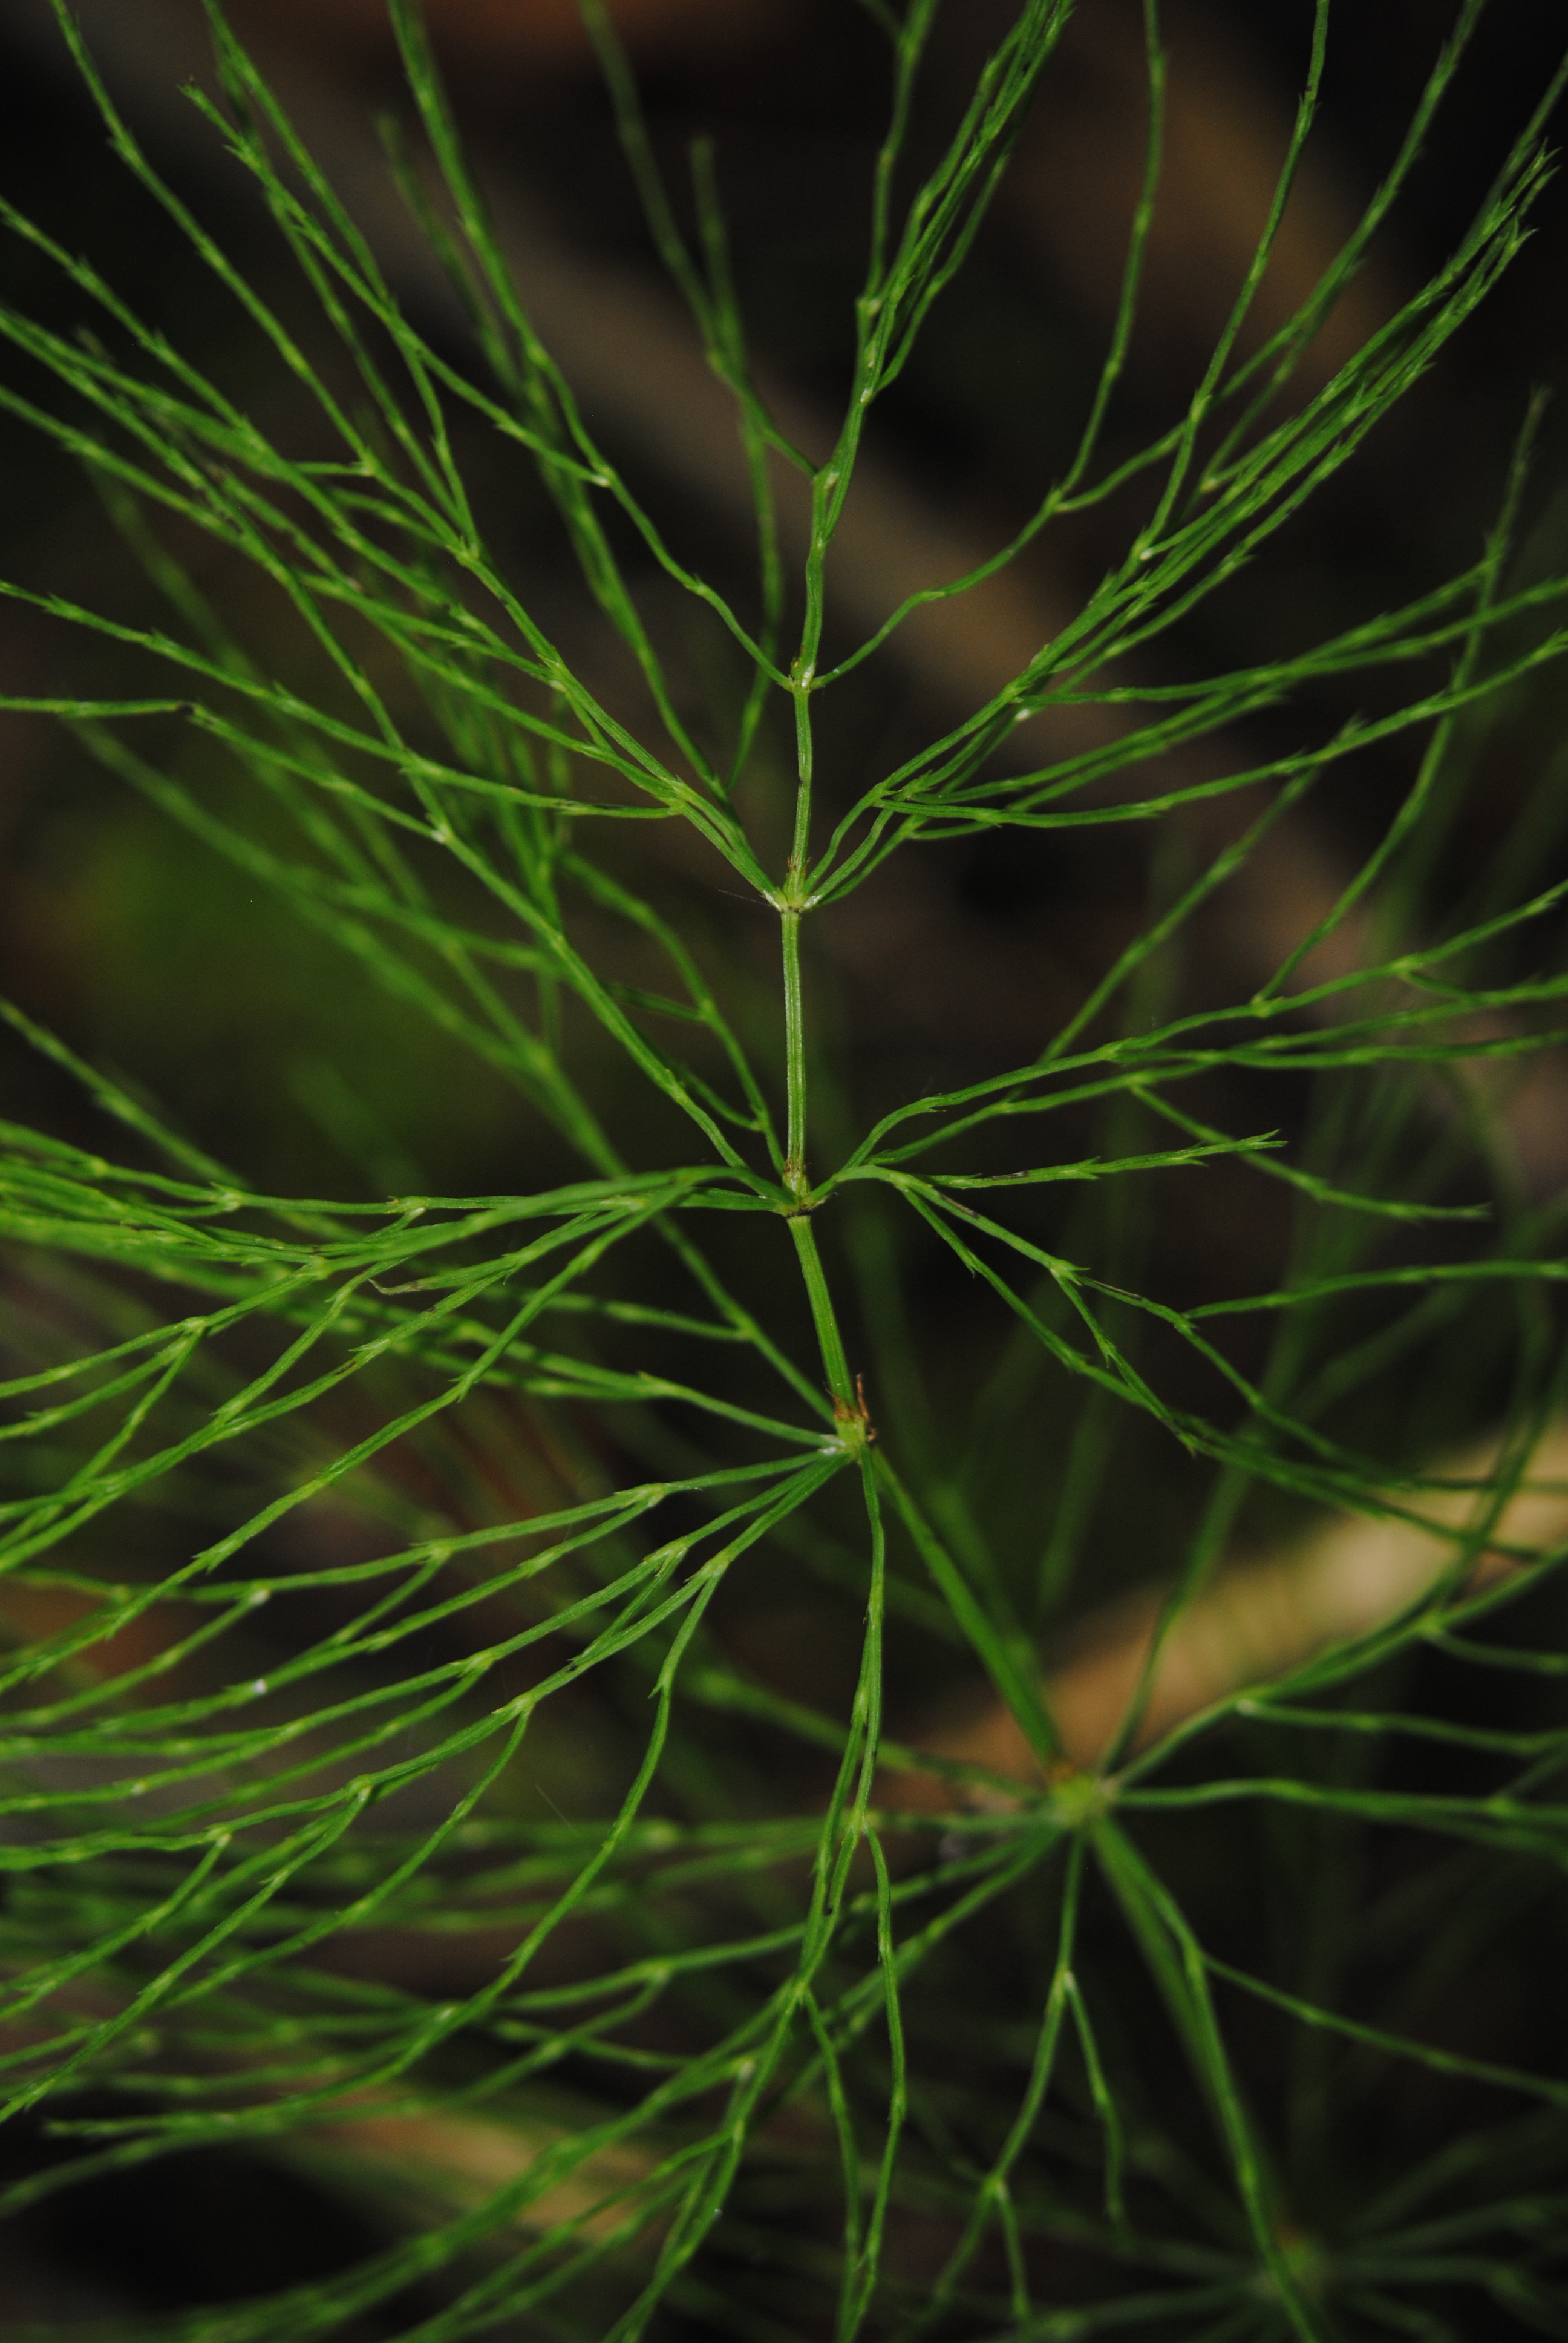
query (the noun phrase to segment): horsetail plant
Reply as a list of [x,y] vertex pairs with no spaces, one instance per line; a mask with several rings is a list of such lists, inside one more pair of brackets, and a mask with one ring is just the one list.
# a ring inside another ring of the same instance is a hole
[[[1527,233],[1554,82],[1445,264],[1325,382],[1300,387],[1313,338],[1403,192],[1483,12],[1465,0],[1406,139],[1337,259],[1290,321],[1261,342],[1251,321],[1317,107],[1330,0],[1316,0],[1301,98],[1264,232],[1183,411],[1149,446],[1115,437],[1145,248],[1160,199],[1165,47],[1146,0],[1147,165],[1120,301],[1071,460],[1008,545],[853,643],[834,614],[834,549],[882,398],[980,234],[1071,10],[1022,0],[929,166],[910,163],[937,0],[866,0],[889,51],[842,424],[825,453],[795,445],[751,370],[713,155],[699,148],[689,213],[662,174],[603,0],[583,1],[661,258],[730,397],[756,498],[752,576],[718,584],[606,445],[532,323],[463,152],[414,0],[389,0],[419,136],[389,159],[461,297],[461,344],[402,301],[282,106],[211,0],[212,93],[191,90],[268,208],[314,310],[307,331],[261,294],[159,173],[53,1],[124,168],[191,247],[287,387],[275,434],[87,260],[7,206],[5,225],[72,287],[90,330],[3,313],[4,406],[83,468],[167,608],[163,619],[4,590],[90,639],[98,686],[17,697],[516,1102],[506,1192],[272,1194],[16,1005],[14,1033],[70,1077],[81,1109],[3,1128],[10,1264],[0,2089],[55,2143],[7,2209],[201,2148],[274,2158],[378,2211],[378,2243],[325,2278],[136,2326],[194,2339],[646,2334],[1040,2338],[1562,2333],[1568,2075],[1500,2053],[1443,1996],[1525,1914],[1560,1932],[1567,1757],[1560,1523],[1538,1484],[1562,1396],[1556,1202],[1526,1193],[1511,1153],[1511,1082],[1552,1067],[1565,990],[1557,941],[1567,888],[1513,843],[1441,903],[1428,881],[1486,727],[1568,648],[1568,579],[1517,559],[1537,412],[1530,410],[1498,520],[1463,572],[1385,612],[1261,664],[1191,671],[1185,624],[1353,457],[1488,295]],[[1019,1061],[866,1111],[811,928],[915,848],[1127,826],[1165,843],[1144,924]],[[1149,1707],[1161,1654],[1252,1517],[1427,1526],[1420,1587],[1173,1724]],[[886,769],[845,782],[831,731],[850,677],[1077,515],[1130,516],[1122,554],[1007,686]],[[1255,990],[1187,1003],[1172,973],[1184,939],[1317,790],[1382,741],[1417,742],[1402,801]],[[1093,1748],[1053,1704],[1060,1624],[1102,1594],[1088,1526],[1118,1459],[1168,1449],[1184,1496],[1131,1694]],[[1292,1214],[1276,1285],[1187,1305],[1140,1290],[1140,1245],[1120,1202],[1197,1176],[1282,1188]],[[548,624],[487,516],[496,449],[535,472],[614,656],[577,657]],[[787,1583],[853,1632],[853,1685],[788,1697],[728,1629],[738,1588]],[[1010,1768],[894,1736],[925,1690],[981,1680],[1023,1755]],[[742,678],[723,718],[699,709],[649,614],[650,578]],[[953,1371],[915,1332],[921,1286],[963,1271],[984,1364]],[[715,880],[777,926],[767,966],[687,917],[689,876]],[[1425,1435],[1385,1399],[1474,1354],[1460,1419]],[[1300,1101],[1299,1128],[1234,1129],[1220,1074]],[[1324,686],[1367,678],[1368,707],[1314,730]],[[435,1946],[426,1968],[377,1965],[388,1942]]]

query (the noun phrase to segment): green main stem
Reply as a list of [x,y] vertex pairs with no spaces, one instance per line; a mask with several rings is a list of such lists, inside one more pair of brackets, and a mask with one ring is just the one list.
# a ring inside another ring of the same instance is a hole
[[813,760],[809,699],[811,669],[804,649],[796,666],[795,694],[799,773],[792,845],[782,890],[777,900],[781,918],[786,1029],[788,1111],[786,1182],[798,1202],[805,1199],[809,1184],[806,1166],[807,1109],[803,1011],[799,954],[799,930],[809,852]]
[[836,1403],[851,1416],[859,1413],[859,1403],[849,1373],[847,1358],[811,1222],[806,1212],[791,1215],[788,1222],[799,1259],[829,1390]]
[[800,1208],[789,1214],[789,1229],[799,1261],[829,1390],[840,1407],[856,1409],[856,1395],[828,1281],[805,1201],[812,1183],[806,1172],[806,1033],[799,970],[799,904],[780,904],[785,977],[785,1076],[789,1092],[789,1150],[785,1160],[785,1182]]
[[824,1370],[836,1407],[847,1418],[858,1413],[859,1403],[806,1202],[811,1188],[807,1164],[807,1085],[803,997],[800,963],[800,925],[805,907],[802,898],[808,866],[811,804],[812,749],[809,697],[811,669],[804,656],[798,665],[797,714],[799,767],[794,837],[783,890],[779,900],[785,1010],[788,1123],[785,1182],[798,1207],[788,1218],[806,1285]]
[[[788,1112],[788,1142],[785,1180],[799,1208],[789,1216],[789,1224],[801,1266],[829,1385],[836,1403],[853,1411],[856,1401],[841,1337],[805,1201],[810,1185],[806,1165],[807,1096],[802,992],[799,951],[800,906],[787,900],[780,907],[786,1026]],[[790,862],[791,883],[796,883],[797,865]]]
[[799,939],[800,913],[798,907],[787,904],[780,911],[785,1014],[788,1122],[785,1180],[798,1202],[805,1197],[809,1184],[806,1165],[807,1095]]

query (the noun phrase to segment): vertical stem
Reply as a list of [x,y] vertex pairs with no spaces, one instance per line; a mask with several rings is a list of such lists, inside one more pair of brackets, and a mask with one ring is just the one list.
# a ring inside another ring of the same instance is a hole
[[[810,703],[815,674],[815,646],[810,628],[793,673],[797,748],[798,788],[795,823],[789,872],[796,888],[803,886],[808,867],[814,759],[814,742]],[[819,610],[815,616],[815,623],[819,628]]]
[[867,1429],[860,1400],[850,1376],[843,1342],[805,1201],[811,1192],[807,1164],[807,1088],[803,1001],[799,946],[809,851],[812,767],[809,696],[810,669],[797,679],[797,715],[799,757],[795,838],[779,899],[786,1027],[788,1131],[784,1181],[800,1208],[787,1217],[807,1288],[820,1353],[838,1420],[846,1429],[856,1424],[863,1440]]
[[[824,488],[837,481],[837,473],[819,477],[814,485],[813,567],[808,580],[807,633],[793,671],[798,749],[798,783],[794,834],[784,886],[779,897],[786,1027],[788,1131],[784,1181],[799,1205],[803,1206],[811,1188],[807,1164],[807,1088],[803,1002],[799,952],[801,919],[806,909],[813,771],[813,740],[810,701],[816,646],[820,631],[820,558],[828,537],[820,523]],[[788,1217],[801,1267],[835,1413],[842,1426],[859,1425],[863,1439],[866,1427],[860,1403],[850,1377],[842,1340],[808,1211],[802,1208]]]
[[806,1167],[807,1103],[803,1008],[799,953],[800,910],[798,905],[787,902],[780,909],[786,1032],[788,1124],[784,1178],[796,1198],[804,1197],[809,1183]]
[[804,1197],[809,1188],[806,1167],[807,1116],[804,1030],[799,955],[799,928],[809,850],[813,762],[810,699],[811,668],[799,660],[794,679],[798,755],[798,782],[793,840],[779,904],[781,918],[786,1029],[788,1122],[785,1180],[797,1199]]
[[828,1383],[837,1406],[854,1417],[859,1415],[859,1400],[852,1385],[842,1340],[809,1218],[803,1212],[789,1216],[788,1222],[800,1262]]

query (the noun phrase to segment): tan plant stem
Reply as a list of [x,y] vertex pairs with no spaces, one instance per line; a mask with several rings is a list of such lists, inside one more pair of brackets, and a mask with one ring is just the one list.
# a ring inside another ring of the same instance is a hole
[[[1391,1491],[1389,1514],[1332,1516],[1297,1544],[1262,1557],[1231,1562],[1181,1614],[1160,1644],[1134,1747],[1148,1748],[1187,1722],[1249,1688],[1271,1684],[1323,1651],[1374,1634],[1442,1587],[1452,1574],[1462,1532],[1485,1521],[1486,1483],[1500,1469],[1500,1448],[1491,1442],[1443,1461],[1431,1477],[1441,1484],[1412,1495]],[[1065,1754],[1073,1765],[1091,1768],[1115,1739],[1147,1668],[1164,1599],[1159,1587],[1138,1592],[1091,1615],[1070,1633],[1070,1650],[1046,1663],[1042,1687]],[[1568,1423],[1550,1428],[1530,1459],[1528,1474],[1482,1535],[1465,1586],[1473,1594],[1568,1542]],[[1043,1778],[1036,1755],[1010,1711],[994,1696],[912,1738],[931,1754],[1030,1785]],[[950,1804],[950,1788],[932,1781],[899,1803]]]

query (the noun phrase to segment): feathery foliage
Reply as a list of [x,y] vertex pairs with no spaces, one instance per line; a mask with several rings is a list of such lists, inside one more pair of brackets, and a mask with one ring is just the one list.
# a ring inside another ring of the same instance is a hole
[[[753,379],[711,158],[699,152],[690,220],[668,191],[601,0],[583,0],[658,251],[731,395],[756,493],[756,574],[745,596],[699,575],[602,441],[533,326],[472,179],[412,0],[390,0],[423,150],[395,160],[471,318],[467,355],[424,332],[211,0],[220,101],[192,92],[269,207],[320,312],[310,337],[268,307],[156,171],[55,0],[125,169],[164,209],[291,382],[288,431],[274,436],[80,257],[8,207],[5,225],[75,287],[94,330],[0,316],[15,366],[0,397],[86,469],[168,609],[163,621],[6,587],[72,629],[108,681],[46,709],[176,826],[274,893],[410,1027],[512,1090],[520,1133],[514,1193],[266,1194],[15,1006],[9,1022],[81,1086],[71,1133],[6,1124],[3,1230],[15,1292],[5,1381],[4,2034],[5,2112],[48,2116],[63,2151],[13,2187],[10,2210],[103,2176],[196,2149],[285,2159],[370,2205],[383,2242],[305,2288],[156,2328],[240,2342],[393,2335],[1441,2337],[1465,2332],[1466,2301],[1549,2334],[1568,2320],[1566,2075],[1448,2036],[1453,1976],[1485,1967],[1500,1931],[1561,1923],[1567,1673],[1551,1540],[1513,1534],[1533,1456],[1561,1403],[1559,1211],[1529,1200],[1511,1160],[1510,1087],[1561,1040],[1565,897],[1518,849],[1435,909],[1427,875],[1490,715],[1568,647],[1568,577],[1523,577],[1515,559],[1533,417],[1495,528],[1463,574],[1333,637],[1234,670],[1185,673],[1181,628],[1264,553],[1463,327],[1526,234],[1554,86],[1444,266],[1311,396],[1299,364],[1413,170],[1482,12],[1466,0],[1402,148],[1329,275],[1264,346],[1246,330],[1313,120],[1331,9],[1322,0],[1267,232],[1220,341],[1176,426],[1137,453],[1107,453],[1158,198],[1164,52],[1147,0],[1148,167],[1113,331],[1070,463],[985,569],[910,598],[869,641],[842,641],[833,614],[834,540],[876,408],[975,240],[1070,11],[1024,0],[924,178],[905,163],[935,0],[867,1],[888,39],[890,123],[872,191],[853,361],[837,444],[821,460],[790,442]],[[901,851],[997,831],[1143,827],[1221,805],[1202,850],[1171,857],[1146,924],[1023,1061],[865,1117],[815,1005],[810,927]],[[1201,1596],[1240,1530],[1317,1507],[1398,1526],[1447,1505],[1415,1594],[1262,1684],[1231,1688],[1171,1730],[1141,1731],[1156,1660],[1097,1762],[1064,1753],[1039,1640],[1094,1604],[1097,1495],[1148,1435],[1170,1445],[1188,1495],[1161,1633]],[[1131,514],[1123,556],[1007,688],[856,789],[818,778],[836,689],[925,601],[958,596],[1083,512]],[[1422,746],[1381,841],[1288,959],[1246,997],[1171,1006],[1182,937],[1322,779],[1407,730]],[[1138,1212],[1223,1162],[1290,1193],[1290,1266],[1277,1289],[1180,1307],[1139,1290]],[[480,438],[534,467],[623,666],[612,690],[517,588],[461,451]],[[762,1574],[816,1591],[825,1645],[858,1622],[853,1691],[787,1698],[722,1625],[732,1589]],[[967,1667],[1034,1760],[1032,1779],[932,1755],[890,1737],[891,1645],[916,1686]],[[724,728],[694,712],[632,583],[653,563],[746,679]],[[986,1372],[926,1358],[907,1282],[946,1261],[991,1312]],[[777,921],[776,980],[687,929],[671,872],[699,869]],[[1288,1137],[1218,1120],[1211,1077],[1238,1069],[1309,1101]],[[1263,712],[1296,708],[1294,745],[1221,776],[1178,756]],[[248,565],[273,612],[255,641],[203,579]],[[479,1945],[429,1992],[377,1946]],[[1502,1426],[1486,1469],[1455,1499],[1442,1441]],[[1314,729],[1328,679],[1367,676],[1370,713]],[[1390,1394],[1463,1386],[1433,1432]],[[799,482],[810,499],[801,558],[781,517]],[[588,1748],[571,1817],[546,1810]]]

